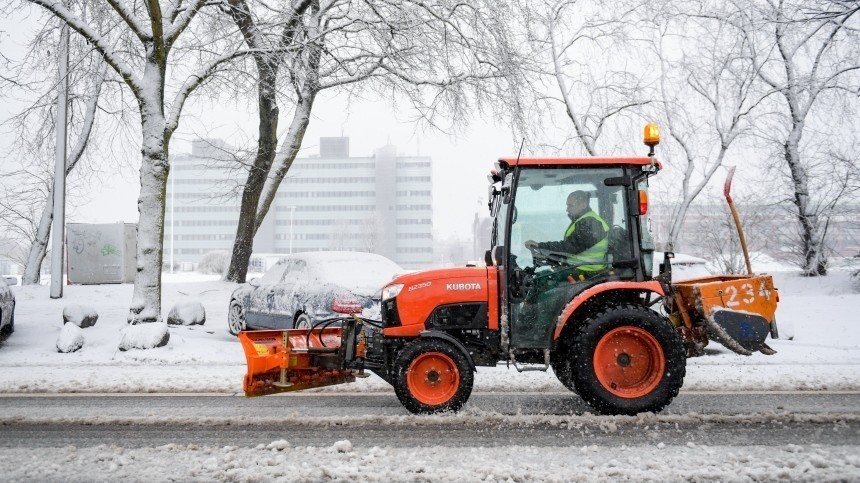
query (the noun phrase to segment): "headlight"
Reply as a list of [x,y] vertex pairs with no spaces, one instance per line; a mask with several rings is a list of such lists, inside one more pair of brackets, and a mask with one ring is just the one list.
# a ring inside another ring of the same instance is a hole
[[387,286],[383,288],[382,293],[382,300],[385,301],[393,298],[397,296],[401,291],[403,287],[403,284],[393,284]]

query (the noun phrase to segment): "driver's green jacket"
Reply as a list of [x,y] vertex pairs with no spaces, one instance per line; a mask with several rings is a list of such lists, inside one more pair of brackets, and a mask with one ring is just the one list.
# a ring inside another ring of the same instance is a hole
[[602,235],[597,242],[580,252],[567,257],[567,263],[576,266],[580,270],[584,272],[594,272],[606,269],[606,257],[608,250],[608,236],[609,226],[603,219],[592,210],[590,210],[579,217],[570,224],[565,233],[564,238],[568,240],[583,224],[584,220],[592,219],[598,222],[602,228]]

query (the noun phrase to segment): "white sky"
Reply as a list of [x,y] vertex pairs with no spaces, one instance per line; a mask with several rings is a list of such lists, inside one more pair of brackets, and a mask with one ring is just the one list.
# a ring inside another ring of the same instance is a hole
[[[410,113],[401,104],[396,112],[388,102],[359,101],[323,95],[315,102],[312,120],[306,134],[301,156],[318,154],[318,138],[322,136],[349,136],[351,156],[370,156],[375,149],[389,143],[397,145],[400,153],[410,155],[419,153],[431,157],[434,165],[434,229],[438,239],[456,238],[471,239],[471,222],[476,212],[485,213],[486,175],[498,157],[516,155],[521,140],[513,138],[504,118],[497,123],[490,115],[477,114],[463,131],[451,135],[432,131],[418,132],[415,124],[409,122]],[[219,101],[209,102],[203,93],[188,101],[180,126],[171,143],[171,153],[190,152],[190,141],[202,136],[221,138],[232,144],[241,144],[257,135],[256,99],[248,99],[244,105]],[[102,155],[103,183],[86,195],[87,200],[70,211],[69,222],[136,222],[138,215],[137,210],[139,153],[129,149],[126,164],[135,166],[135,170],[118,171],[114,160]],[[30,37],[40,18],[37,8],[27,15],[26,9],[19,12],[22,18],[6,18],[0,21],[0,47],[5,55],[23,52],[23,45]],[[642,126],[630,126],[631,133],[620,133],[621,141],[641,150],[627,153],[612,151],[606,154],[644,155],[647,151],[640,143]],[[551,146],[562,146],[568,133],[557,129],[543,132],[542,141]],[[0,121],[21,109],[22,103],[5,98],[0,107]],[[282,105],[281,132],[285,131],[289,119],[290,105]],[[526,145],[523,153],[553,155],[545,149]],[[8,145],[10,139],[8,134],[0,131],[0,145]],[[95,123],[106,122],[107,116],[100,116]],[[671,160],[662,159],[665,166],[671,166]],[[744,179],[744,173],[738,172],[738,179]],[[661,178],[669,179],[668,174],[662,174]]]
[[[464,132],[454,135],[435,132],[419,132],[404,112],[396,113],[387,103],[349,102],[343,97],[326,97],[315,102],[312,120],[304,139],[302,156],[317,154],[319,136],[349,136],[351,156],[370,156],[378,148],[389,143],[397,145],[399,154],[431,156],[433,163],[434,228],[441,237],[471,238],[471,222],[477,210],[484,214],[487,182],[486,176],[496,159],[516,153],[520,144],[512,139],[509,129],[502,125],[496,126],[484,119],[475,119]],[[240,106],[200,108],[199,102],[183,119],[171,143],[171,153],[191,152],[190,141],[204,135],[241,143],[236,131],[255,136],[258,122],[255,101],[251,98],[247,111]],[[92,222],[137,221],[138,181],[129,174],[122,177],[115,177],[86,204],[77,210],[77,221]],[[290,106],[282,106],[280,131],[284,131],[289,120]]]

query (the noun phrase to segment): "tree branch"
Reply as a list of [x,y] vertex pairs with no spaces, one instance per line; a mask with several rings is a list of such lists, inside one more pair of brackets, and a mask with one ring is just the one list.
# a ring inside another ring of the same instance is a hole
[[152,40],[152,36],[146,32],[144,27],[140,23],[134,13],[128,10],[127,6],[120,0],[106,0],[107,2],[127,25],[130,29],[142,42],[146,42]]
[[88,24],[70,12],[60,0],[26,0],[46,9],[51,13],[78,33],[96,49],[105,61],[109,65],[120,75],[136,96],[141,92],[141,82],[130,66],[123,61],[113,50],[110,44]]

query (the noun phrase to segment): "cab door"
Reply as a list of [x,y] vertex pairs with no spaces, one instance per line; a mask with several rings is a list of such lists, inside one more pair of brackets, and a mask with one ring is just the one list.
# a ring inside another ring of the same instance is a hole
[[[629,247],[628,204],[625,188],[621,186],[607,186],[607,180],[623,176],[623,167],[590,168],[572,167],[522,167],[517,174],[516,190],[513,197],[507,241],[508,248],[507,273],[507,300],[510,325],[510,344],[513,349],[543,349],[551,347],[553,335],[558,317],[565,306],[575,295],[590,286],[617,274],[612,269],[612,258],[625,258],[624,247]],[[575,253],[568,253],[560,249],[528,249],[525,245],[527,241],[542,242],[562,242],[571,228],[572,220],[567,207],[568,195],[576,191],[588,192],[588,207],[606,223],[606,238],[613,241],[606,252],[602,269],[584,271],[582,265],[575,265]]]

